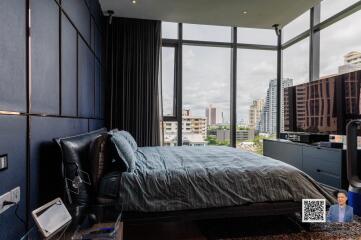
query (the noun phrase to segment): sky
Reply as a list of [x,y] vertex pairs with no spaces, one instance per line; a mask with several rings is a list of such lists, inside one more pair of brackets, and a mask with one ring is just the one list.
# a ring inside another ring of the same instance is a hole
[[[230,76],[231,50],[227,48],[191,46],[183,46],[183,106],[190,108],[193,115],[205,117],[205,108],[211,104],[218,108],[220,112],[224,112],[224,121],[229,123],[230,109]],[[248,110],[253,100],[265,98],[269,81],[276,78],[276,51],[238,49],[237,56],[237,122],[248,121]],[[351,51],[361,51],[361,10],[352,15],[322,30],[320,34],[320,77],[338,73],[338,66],[343,65],[343,56]],[[283,77],[292,78],[295,84],[300,84],[308,81],[309,57],[309,37],[283,50]],[[229,42],[231,37],[231,28],[226,27],[184,24],[183,29],[184,39],[198,40],[219,41]],[[173,63],[174,55],[170,48],[162,53],[163,64],[162,68],[164,109],[165,113],[171,112],[171,103],[173,98],[171,82],[174,78]],[[274,30],[238,28],[238,42],[274,45],[276,44],[276,36]],[[309,10],[283,28],[283,43],[306,30],[309,25]],[[358,1],[359,0],[324,0],[321,4],[321,21],[331,16]],[[163,37],[174,38],[176,34],[176,24],[165,23],[163,27]]]

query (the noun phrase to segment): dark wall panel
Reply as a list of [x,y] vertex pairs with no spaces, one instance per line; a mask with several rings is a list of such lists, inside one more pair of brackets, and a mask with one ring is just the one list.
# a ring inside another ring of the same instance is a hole
[[61,55],[62,59],[61,63],[62,73],[62,77],[61,84],[62,82],[61,91],[62,111],[62,115],[69,116],[77,116],[77,33],[67,18],[62,14],[62,28]]
[[0,110],[15,111],[26,112],[26,48],[25,9],[26,9],[25,0],[0,0],[0,28],[2,33],[0,35]]
[[98,58],[101,59],[102,49],[102,37],[101,33],[97,27],[95,27],[95,53]]
[[98,61],[96,59],[95,64],[95,117],[97,118],[101,118],[101,112],[100,107],[101,101],[100,97],[101,99],[101,67]]
[[105,106],[105,79],[103,77],[103,73],[101,70],[100,77],[100,118],[103,119],[105,118],[105,108],[104,110]]
[[82,117],[94,117],[94,56],[91,51],[81,38],[78,38],[78,115]]
[[91,46],[91,48],[94,52],[95,50],[95,29],[96,27],[95,22],[93,18],[91,18],[91,42],[90,40]]
[[101,24],[102,18],[101,20],[102,12],[99,2],[95,0],[85,0],[86,3],[90,11],[90,12],[94,18],[97,25],[100,26]]
[[[53,138],[78,134],[102,127],[105,122],[101,119],[94,119],[96,110],[98,118],[103,110],[100,106],[104,95],[104,83],[101,79],[101,66],[98,62],[95,67],[95,53],[97,40],[101,31],[99,3],[95,0],[88,0],[89,10],[84,0],[0,0],[0,28],[2,32],[0,36],[0,110],[27,113],[19,115],[8,115],[0,112],[0,154],[9,154],[9,168],[0,172],[0,195],[11,190],[17,186],[21,186],[21,200],[18,213],[22,218],[29,217],[29,226],[33,225],[30,214],[32,210],[44,203],[58,196],[62,197],[62,184],[59,155],[53,142]],[[25,232],[24,225],[15,217],[13,208],[0,215],[0,239],[19,239]],[[30,2],[31,12],[31,42],[29,54],[29,62],[31,66],[29,79],[26,73],[27,65],[27,50],[26,19],[27,15],[26,2]],[[93,12],[97,12],[98,16],[94,16],[92,35],[90,40],[91,16],[89,9]],[[31,112],[27,112],[27,93],[28,89],[31,96],[30,102]],[[62,10],[57,4],[62,2]],[[25,210],[27,204],[31,207]],[[27,183],[31,184],[28,190]],[[95,72],[97,76],[95,85]],[[28,196],[27,190],[31,191]]]
[[102,120],[90,119],[89,122],[89,131],[91,131],[99,129],[105,126],[104,123],[104,121]]
[[[57,166],[59,162],[55,146],[52,140],[55,138],[74,135],[88,131],[88,119],[82,119],[58,118],[52,117],[30,117],[31,130],[30,155],[31,171],[30,175],[31,179],[31,193],[30,197],[31,209],[33,209],[57,196],[51,196],[53,189],[52,190],[53,185],[49,185],[49,183],[54,184],[59,182],[57,176],[60,176],[60,168],[54,170],[54,166]],[[58,197],[62,197],[60,194]]]
[[32,14],[32,40],[31,38],[32,46],[32,81],[31,86],[32,96],[31,100],[32,112],[39,113],[59,114],[59,10],[58,6],[54,1],[44,0],[31,0]]
[[[21,191],[21,200],[19,205],[18,214],[25,220],[26,190],[26,117],[22,116],[14,116],[0,115],[0,155],[4,154],[8,154],[8,169],[0,172],[0,195],[1,195],[20,185]],[[13,207],[0,215],[0,239],[20,239],[21,235],[25,229],[24,227],[15,216],[14,211],[14,207]]]
[[88,8],[84,0],[63,0],[62,3],[63,8],[67,14],[73,22],[84,38],[86,39],[87,43],[90,43],[90,14],[88,10]]

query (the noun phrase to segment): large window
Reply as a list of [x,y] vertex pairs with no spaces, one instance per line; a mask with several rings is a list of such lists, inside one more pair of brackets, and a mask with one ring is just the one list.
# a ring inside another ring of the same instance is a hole
[[205,41],[226,42],[230,42],[231,40],[231,27],[215,26],[204,25],[190,24],[183,24],[183,38],[186,40],[196,40]]
[[309,81],[309,37],[303,40],[294,44],[287,48],[283,52],[283,77],[293,79],[293,84],[296,85],[304,83]]
[[177,23],[167,22],[162,22],[162,38],[167,39],[177,39],[178,37],[178,25]]
[[271,45],[277,45],[277,37],[275,31],[272,29],[266,29],[246,28],[238,28],[237,31],[237,39],[238,43],[254,44]]
[[[227,48],[211,47],[183,46],[183,112],[182,121],[183,145],[199,146],[216,144],[221,145],[229,145],[230,100],[230,68],[231,51]],[[222,130],[223,132],[217,131]]]
[[237,54],[237,120],[238,118],[236,137],[237,143],[237,147],[246,150],[262,153],[263,147],[263,138],[274,138],[276,127],[276,115],[277,111],[275,103],[276,99],[276,80],[277,60],[275,51],[238,49]]
[[321,3],[321,21],[322,21],[334,15],[348,7],[355,3],[359,1],[360,0],[323,0]]
[[310,28],[310,11],[307,11],[298,17],[288,24],[283,28],[283,42],[286,42],[291,39],[302,33]]
[[358,11],[350,16],[322,30],[320,34],[320,74],[321,78],[326,76],[345,73],[361,69],[361,43],[360,39],[361,35],[361,26],[359,23],[361,20],[361,11]]
[[175,48],[173,47],[163,47],[162,50],[162,90],[163,116],[175,116]]

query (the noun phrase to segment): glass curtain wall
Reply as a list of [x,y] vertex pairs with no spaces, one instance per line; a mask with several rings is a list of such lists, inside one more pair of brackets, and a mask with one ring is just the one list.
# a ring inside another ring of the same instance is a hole
[[[237,43],[232,42],[232,28],[189,24],[183,24],[183,39],[178,39],[178,24],[172,23],[163,23],[163,39],[169,40],[165,46],[170,43],[182,46],[182,63],[174,63],[182,66],[182,79],[178,79],[182,84],[182,114],[188,114],[202,118],[207,123],[205,139],[206,144],[217,144],[217,132],[209,128],[207,114],[211,116],[213,112],[222,112],[221,117],[214,115],[216,125],[220,123],[224,125],[225,130],[230,126],[229,122],[232,111],[230,107],[231,99],[230,89],[232,81],[231,71],[232,67],[232,49],[237,47],[237,94],[236,98],[237,106],[236,112],[238,129],[244,128],[248,129],[255,128],[256,136],[263,134],[259,123],[253,124],[254,120],[250,115],[251,107],[256,106],[257,100],[263,99],[265,104],[272,79],[276,79],[276,37],[272,30],[237,28]],[[354,0],[323,0],[320,5],[320,16],[321,23],[313,26],[313,32],[309,31],[312,17],[318,17],[317,11],[307,11],[282,28],[283,38],[282,42],[283,64],[282,83],[286,80],[292,85],[301,85],[309,82],[312,74],[314,79],[323,78],[361,69],[361,45],[358,37],[361,33],[361,28],[358,23],[361,18],[361,11],[355,11],[360,5],[360,1]],[[164,94],[164,113],[166,117],[172,113],[172,106],[170,98],[177,98],[171,90]],[[186,135],[192,125],[185,119],[182,123],[182,134]],[[177,80],[167,82],[163,78],[164,88],[175,88]],[[172,71],[162,70],[164,75],[172,75]],[[174,116],[173,122],[179,121],[179,116]],[[212,111],[213,105],[221,110]],[[179,126],[171,126],[173,132]],[[285,94],[286,84],[282,90],[283,95]],[[167,64],[164,60],[163,65],[170,69]],[[341,18],[337,14],[343,10]],[[257,87],[252,83],[257,81]],[[319,71],[320,77],[315,76]],[[169,55],[173,53],[163,53]],[[248,140],[252,145],[252,140]],[[224,144],[228,144],[225,140]]]
[[[345,99],[344,109],[346,117],[359,114],[359,106],[355,99],[359,99],[360,84],[357,79],[360,74],[361,66],[361,44],[358,37],[361,36],[361,28],[358,23],[361,21],[361,13],[360,9],[361,1],[357,0],[346,0],[342,1],[334,0],[323,0],[320,5],[320,13],[315,7],[315,11],[310,11],[310,20],[308,21],[298,19],[297,22],[303,22],[303,27],[300,25],[298,30],[292,29],[291,32],[298,32],[298,34],[289,36],[290,27],[284,27],[285,40],[283,42],[288,44],[283,46],[283,77],[289,77],[293,79],[296,86],[295,91],[296,117],[294,117],[293,126],[297,129],[304,129],[304,131],[319,132],[332,132],[332,128],[337,120],[332,105],[336,90],[335,86],[336,82],[343,85],[338,90],[343,92]],[[308,27],[313,16],[315,19],[320,18],[320,23],[312,25],[313,31],[303,31]],[[335,141],[344,141],[343,136],[337,135]],[[310,80],[310,76],[312,76],[311,83],[307,84]]]
[[231,50],[228,48],[196,46],[189,46],[185,45],[183,48],[183,88],[182,137],[183,145],[195,146],[216,145],[229,145],[230,137],[230,70]]
[[237,131],[236,133],[237,147],[243,150],[261,153],[263,152],[263,138],[274,138],[276,133],[276,117],[277,111],[276,98],[277,94],[276,90],[277,82],[277,55],[276,51],[260,50],[238,49],[237,52],[237,81]]
[[[260,127],[265,128],[259,121],[259,114],[264,113],[263,104],[259,109],[256,121],[257,123],[250,126],[250,110],[253,100],[259,100],[266,101],[269,84],[276,81],[276,48],[277,38],[274,29],[262,29],[240,28],[236,29],[238,37],[237,42],[232,42],[232,27],[211,26],[191,24],[182,24],[182,39],[178,39],[178,24],[163,22],[163,28],[162,35],[165,40],[163,44],[162,67],[163,117],[167,120],[162,124],[164,133],[164,145],[177,146],[177,135],[180,121],[182,129],[181,145],[195,146],[218,145],[230,145],[231,133],[231,81],[237,81],[236,112],[237,125],[236,135],[237,147],[250,151],[261,153],[262,145],[262,138],[273,136],[274,134],[260,131]],[[182,116],[176,116],[177,111],[174,101],[177,97],[176,86],[180,86],[176,82],[181,81]],[[181,79],[177,79],[176,68],[177,64],[182,69]],[[181,45],[182,56],[179,60],[175,55],[176,50]],[[232,53],[236,49],[238,59],[237,64],[232,60]],[[233,80],[231,72],[232,67],[235,67],[238,78]],[[272,109],[272,114],[276,115],[276,109]],[[247,44],[251,48],[247,50]]]

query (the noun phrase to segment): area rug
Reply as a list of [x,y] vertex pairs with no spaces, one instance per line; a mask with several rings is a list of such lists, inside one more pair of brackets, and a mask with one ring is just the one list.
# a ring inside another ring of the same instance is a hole
[[353,223],[315,223],[311,224],[309,230],[302,230],[298,233],[276,234],[271,234],[265,235],[230,238],[218,238],[224,240],[285,240],[355,240],[361,240],[361,218],[356,217]]

